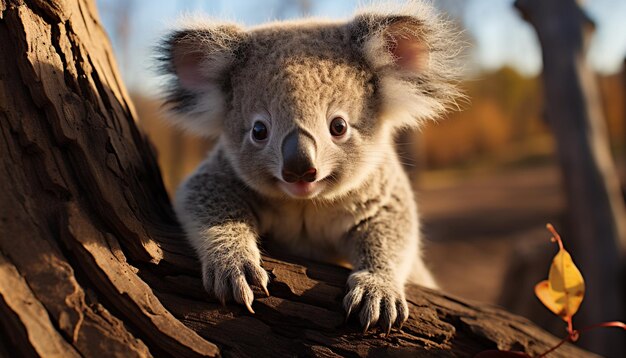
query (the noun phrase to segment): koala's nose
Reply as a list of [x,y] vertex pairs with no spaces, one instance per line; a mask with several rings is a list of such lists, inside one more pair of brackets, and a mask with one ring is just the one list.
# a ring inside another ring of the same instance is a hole
[[315,151],[315,146],[313,138],[308,134],[295,129],[286,136],[282,144],[282,151],[283,161],[282,176],[285,181],[289,183],[293,183],[300,180],[308,182],[312,182],[316,180],[317,171],[314,165],[312,156]]

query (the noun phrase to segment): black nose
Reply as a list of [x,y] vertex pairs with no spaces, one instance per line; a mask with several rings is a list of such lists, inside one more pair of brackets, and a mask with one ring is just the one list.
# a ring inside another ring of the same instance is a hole
[[282,176],[285,181],[289,183],[293,183],[301,180],[308,182],[314,182],[316,178],[316,172],[317,172],[315,168],[310,168],[304,172],[299,174],[289,171],[285,169],[282,170]]
[[282,147],[283,163],[282,176],[285,181],[289,183],[293,183],[299,181],[313,182],[316,178],[317,171],[312,162],[311,153],[314,152],[314,141],[308,135],[297,130],[294,130],[286,136],[283,142]]

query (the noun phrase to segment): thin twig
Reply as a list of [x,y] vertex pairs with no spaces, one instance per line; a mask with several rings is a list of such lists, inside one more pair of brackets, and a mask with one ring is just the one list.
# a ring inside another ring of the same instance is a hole
[[564,338],[556,345],[547,351],[535,357],[538,358],[542,358],[549,354],[557,349],[572,338],[572,334],[570,333]]

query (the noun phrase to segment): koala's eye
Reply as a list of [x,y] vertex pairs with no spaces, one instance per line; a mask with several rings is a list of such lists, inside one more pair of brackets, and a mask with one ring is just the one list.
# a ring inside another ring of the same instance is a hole
[[252,131],[252,137],[257,141],[262,141],[266,139],[268,135],[268,131],[266,125],[259,121],[256,121],[253,126]]
[[345,120],[341,117],[336,117],[331,121],[330,126],[330,131],[333,136],[338,137],[342,136],[346,133],[348,126]]

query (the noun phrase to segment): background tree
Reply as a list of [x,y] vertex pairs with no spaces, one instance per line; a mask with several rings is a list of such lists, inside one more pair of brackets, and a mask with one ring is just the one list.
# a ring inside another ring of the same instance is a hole
[[[626,250],[626,216],[617,173],[612,158],[595,75],[584,59],[588,43],[593,30],[593,24],[574,0],[517,0],[514,5],[522,11],[524,18],[532,24],[538,35],[543,51],[543,79],[545,98],[546,117],[556,139],[558,156],[561,168],[567,203],[567,234],[573,253],[588,283],[586,303],[581,313],[581,324],[591,324],[602,320],[623,319],[624,315],[623,257]],[[586,344],[595,351],[612,356],[624,356],[624,347],[614,343],[624,341],[617,332],[606,331],[592,336]]]

